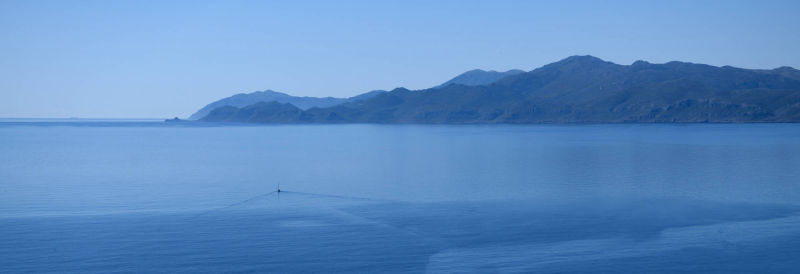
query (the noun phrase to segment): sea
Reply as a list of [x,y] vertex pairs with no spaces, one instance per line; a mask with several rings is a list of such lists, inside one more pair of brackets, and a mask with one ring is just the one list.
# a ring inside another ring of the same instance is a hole
[[0,121],[0,273],[800,273],[800,124],[598,124],[576,125],[261,125],[189,122],[167,123],[160,120],[4,119]]

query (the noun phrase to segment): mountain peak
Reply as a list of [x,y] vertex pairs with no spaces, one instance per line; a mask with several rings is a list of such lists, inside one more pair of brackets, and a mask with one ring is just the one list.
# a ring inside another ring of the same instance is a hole
[[565,69],[575,69],[594,68],[600,66],[615,65],[615,64],[590,55],[574,55],[553,63],[544,66],[538,69],[554,69],[558,70]]
[[605,63],[608,61],[605,61],[597,57],[590,55],[575,55],[566,58],[556,63]]
[[786,66],[782,66],[771,70],[771,71],[780,75],[796,80],[800,80],[800,70],[798,70],[792,67]]
[[411,91],[403,87],[397,87],[390,91],[390,92],[394,93],[399,92],[406,92]]

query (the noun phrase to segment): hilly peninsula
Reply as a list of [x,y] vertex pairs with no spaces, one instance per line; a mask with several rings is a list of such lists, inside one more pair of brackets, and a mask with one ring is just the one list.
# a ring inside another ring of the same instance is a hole
[[303,97],[293,96],[285,93],[269,90],[259,91],[249,93],[242,93],[218,100],[207,105],[190,116],[188,120],[197,120],[202,118],[209,114],[214,109],[226,106],[243,107],[255,104],[261,102],[270,102],[289,103],[301,109],[308,109],[314,107],[327,107],[339,104],[367,99],[375,95],[385,92],[380,90],[371,91],[360,95],[347,98],[323,97],[325,98],[313,97]]
[[784,67],[768,70],[745,69],[726,66],[719,67],[678,61],[660,64],[637,61],[630,65],[615,64],[592,56],[573,56],[527,72],[520,71],[498,72],[472,71],[465,73],[461,83],[455,79],[433,88],[420,90],[411,90],[400,88],[330,105],[318,105],[306,108],[289,101],[267,100],[244,106],[231,105],[217,106],[199,121],[216,122],[279,123],[420,123],[424,124],[515,123],[735,123],[762,122],[800,122],[800,71],[790,67]]

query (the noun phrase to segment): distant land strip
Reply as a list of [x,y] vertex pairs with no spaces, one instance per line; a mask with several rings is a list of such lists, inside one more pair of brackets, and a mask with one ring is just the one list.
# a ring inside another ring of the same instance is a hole
[[782,67],[769,70],[745,69],[726,66],[721,67],[683,62],[671,62],[658,65],[639,60],[630,65],[619,65],[591,56],[573,56],[530,71],[514,70],[503,72],[476,70],[469,71],[433,88],[418,90],[399,88],[389,91],[376,90],[349,98],[333,98],[297,97],[274,91],[267,91],[236,95],[211,103],[191,116],[190,120],[202,122],[282,123],[415,123],[424,124],[551,123],[721,123],[800,122],[800,71],[790,67]]

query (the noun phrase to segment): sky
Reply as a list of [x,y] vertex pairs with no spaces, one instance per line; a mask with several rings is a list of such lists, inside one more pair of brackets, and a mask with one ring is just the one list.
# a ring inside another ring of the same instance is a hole
[[421,89],[434,86],[470,69],[500,70],[517,69],[530,70],[572,55],[591,55],[623,65],[639,60],[661,63],[676,60],[720,66],[767,69],[783,66],[800,67],[800,1],[414,1],[34,1],[0,1],[0,118],[150,118],[185,117],[212,101],[238,93],[270,89],[298,96],[347,97],[373,90],[398,88]]

